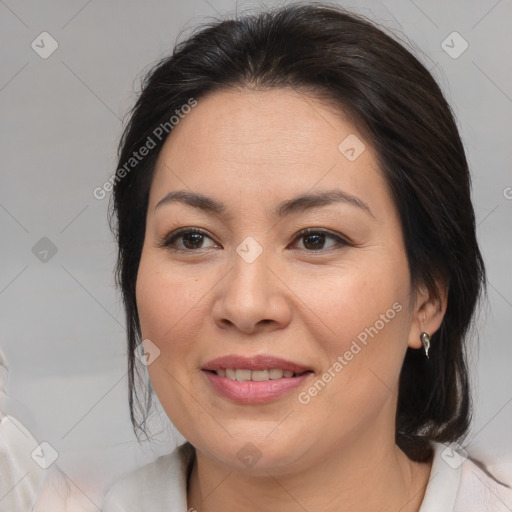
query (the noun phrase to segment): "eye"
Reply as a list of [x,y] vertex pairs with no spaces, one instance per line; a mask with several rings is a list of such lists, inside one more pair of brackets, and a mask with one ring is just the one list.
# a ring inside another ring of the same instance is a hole
[[326,239],[332,239],[336,243],[332,243],[328,248],[333,247],[337,245],[346,246],[350,244],[348,242],[339,236],[325,230],[310,228],[300,231],[295,239],[296,240],[302,241],[303,248],[309,252],[326,252],[325,247]]
[[[168,234],[159,245],[170,249],[186,251],[190,251],[204,249],[210,247],[218,247],[215,243],[203,230],[196,228],[183,228]],[[212,241],[214,245],[206,246],[204,245],[205,239]],[[181,240],[181,243],[176,243]]]
[[[206,232],[198,228],[182,228],[167,235],[159,244],[159,246],[178,251],[195,251],[215,247],[219,247]],[[310,228],[300,231],[293,242],[301,241],[303,247],[298,248],[311,252],[324,253],[328,249],[337,245],[342,246],[350,245],[348,241],[337,235],[325,230],[313,228]],[[326,249],[325,245],[328,238],[334,241]],[[205,240],[211,240],[211,245],[205,245]]]

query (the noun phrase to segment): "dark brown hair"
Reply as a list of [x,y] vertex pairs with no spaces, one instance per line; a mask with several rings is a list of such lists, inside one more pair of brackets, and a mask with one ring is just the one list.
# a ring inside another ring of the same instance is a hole
[[269,10],[235,19],[220,20],[201,26],[186,40],[176,45],[172,55],[158,62],[145,77],[140,95],[133,109],[119,145],[119,170],[152,135],[157,145],[130,172],[116,175],[110,221],[118,243],[117,282],[122,291],[128,327],[130,410],[135,431],[143,430],[151,401],[151,392],[146,396],[147,402],[143,405],[136,391],[138,368],[134,352],[141,339],[135,292],[136,278],[143,244],[149,192],[157,158],[166,137],[156,140],[153,131],[191,99],[198,99],[216,90],[234,88],[296,88],[329,100],[351,116],[368,138],[378,154],[380,166],[399,212],[413,287],[424,285],[435,295],[440,281],[448,285],[448,306],[440,329],[433,335],[430,360],[421,351],[408,349],[400,376],[396,429],[397,444],[414,460],[424,460],[432,455],[429,441],[449,442],[460,441],[468,431],[471,409],[465,349],[465,341],[479,296],[485,284],[485,271],[475,234],[475,218],[470,196],[470,177],[465,154],[453,115],[436,81],[412,53],[371,22],[331,4],[302,3]]

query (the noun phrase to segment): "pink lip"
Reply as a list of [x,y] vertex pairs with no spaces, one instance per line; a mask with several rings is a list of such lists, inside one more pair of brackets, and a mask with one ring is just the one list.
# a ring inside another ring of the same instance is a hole
[[311,369],[307,367],[275,356],[261,354],[248,357],[234,354],[217,358],[205,364],[202,369],[205,370],[215,371],[221,369],[240,369],[261,370],[275,368],[285,370],[291,370],[298,374]]
[[[222,396],[236,402],[247,404],[258,404],[270,402],[279,398],[302,384],[313,373],[310,368],[297,363],[269,355],[261,355],[249,356],[230,355],[214,359],[203,366],[202,371],[216,392]],[[292,371],[296,373],[309,372],[294,377],[263,381],[247,381],[241,382],[217,375],[215,371],[221,369],[240,369],[259,370],[272,369],[274,368]]]
[[302,384],[312,373],[307,373],[295,377],[278,379],[266,381],[249,381],[241,382],[220,376],[210,371],[203,371],[212,386],[216,392],[225,397],[236,402],[247,404],[258,404],[270,402],[279,398]]

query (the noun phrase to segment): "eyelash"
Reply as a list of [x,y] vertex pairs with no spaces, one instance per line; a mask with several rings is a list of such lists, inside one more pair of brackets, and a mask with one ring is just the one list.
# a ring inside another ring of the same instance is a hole
[[[181,228],[166,235],[158,245],[159,247],[163,247],[176,252],[198,252],[209,248],[187,249],[183,249],[172,247],[176,240],[188,234],[199,234],[204,236],[213,240],[205,231],[199,228]],[[315,234],[323,234],[331,238],[336,240],[338,246],[344,247],[354,245],[347,240],[329,231],[323,229],[307,228],[298,232],[293,241],[293,243],[308,235]],[[324,254],[332,251],[333,246],[327,249],[316,250],[300,249],[313,254]]]

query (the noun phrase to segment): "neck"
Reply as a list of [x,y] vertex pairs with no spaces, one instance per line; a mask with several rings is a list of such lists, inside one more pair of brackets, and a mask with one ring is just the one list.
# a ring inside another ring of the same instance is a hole
[[302,510],[321,510],[325,512],[374,512],[378,510],[399,510],[403,512],[419,512],[430,473],[431,463],[417,463],[410,460],[396,445],[393,438],[387,440],[380,436],[367,438],[358,432],[357,439],[332,447],[326,457],[313,466],[309,465],[307,470],[275,473],[269,470],[265,476],[254,476],[220,464],[205,454],[197,451],[189,482],[188,493],[188,506],[202,512],[243,509],[248,512],[278,509],[282,512]]

